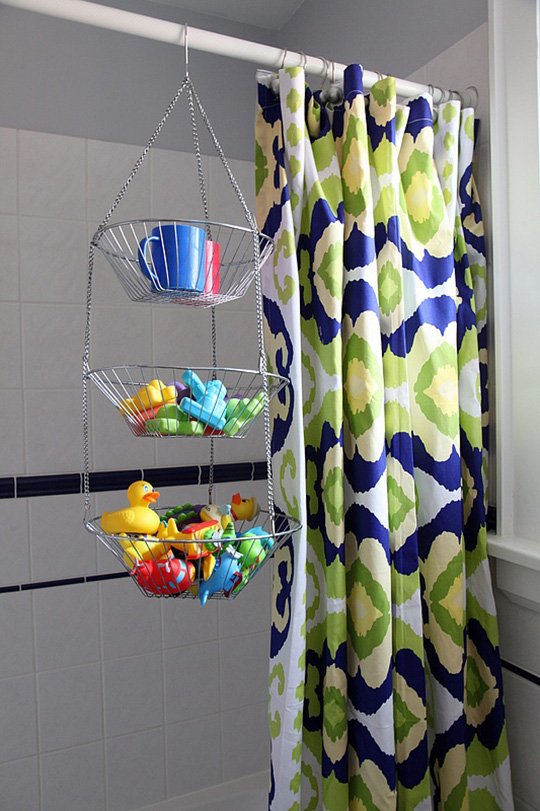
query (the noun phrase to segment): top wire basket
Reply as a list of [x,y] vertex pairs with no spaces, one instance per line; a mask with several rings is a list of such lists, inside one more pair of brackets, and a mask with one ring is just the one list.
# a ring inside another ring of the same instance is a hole
[[155,302],[169,302],[202,307],[211,307],[244,296],[258,271],[254,254],[254,238],[259,242],[259,267],[273,251],[274,244],[272,239],[263,234],[256,234],[249,228],[208,221],[168,219],[152,219],[123,222],[102,226],[93,236],[92,243],[108,261],[129,297],[134,301]]

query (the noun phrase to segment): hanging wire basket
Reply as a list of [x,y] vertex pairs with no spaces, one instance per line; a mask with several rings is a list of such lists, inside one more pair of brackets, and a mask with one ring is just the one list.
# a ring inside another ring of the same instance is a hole
[[[206,541],[196,538],[188,541],[180,538],[159,539],[155,536],[125,535],[111,535],[102,530],[100,516],[86,522],[86,526],[116,557],[142,593],[149,597],[186,598],[199,598],[203,605],[209,599],[235,598],[290,537],[302,527],[298,521],[282,514],[276,515],[273,522],[269,513],[260,511],[255,528],[252,521],[235,522],[234,537],[213,538]],[[180,517],[190,505],[174,508],[163,508],[155,510],[162,518],[162,525],[170,530],[171,513],[177,515],[176,526],[181,527]]]
[[[254,255],[254,235],[252,229],[210,221],[150,219],[111,224],[100,228],[93,236],[92,245],[100,251],[110,264],[128,296],[134,301],[153,302],[169,302],[202,307],[209,307],[244,297],[258,270]],[[258,234],[259,252],[259,268],[274,250],[273,240],[264,234]]]
[[205,437],[242,438],[246,436],[256,418],[265,408],[264,377],[267,381],[269,398],[275,397],[288,383],[287,379],[277,375],[250,370],[214,367],[200,367],[194,368],[127,365],[93,370],[86,375],[111,402],[136,436],[167,437]]
[[[284,378],[268,372],[264,341],[261,266],[275,248],[272,240],[260,232],[189,76],[186,26],[185,34],[186,75],[93,237],[89,249],[83,368],[83,435],[85,526],[116,556],[143,594],[152,597],[199,597],[202,604],[209,598],[236,597],[273,555],[302,525],[274,509],[270,401],[290,382]],[[148,482],[133,482],[128,491],[129,506],[90,520],[89,380],[100,389],[136,436],[210,436],[208,504],[154,510],[147,507],[159,496]],[[90,370],[90,358],[93,269],[96,250],[106,258],[130,298],[136,301],[181,303],[210,308],[211,367],[166,367],[126,365]],[[188,102],[204,220],[148,219],[112,224],[111,218],[183,93]],[[255,500],[233,496],[232,504],[217,506],[214,502],[214,437],[245,437],[260,412],[263,417],[266,456],[268,509],[261,512]],[[255,288],[258,370],[218,368],[215,305],[242,297],[253,280]],[[195,110],[199,114],[245,216],[247,228],[211,221]],[[251,513],[241,509],[237,500],[253,503]]]

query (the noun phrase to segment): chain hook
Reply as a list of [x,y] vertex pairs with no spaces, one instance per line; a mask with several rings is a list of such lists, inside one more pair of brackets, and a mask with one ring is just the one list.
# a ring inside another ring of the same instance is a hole
[[189,57],[188,34],[188,24],[184,22],[184,43],[185,65],[185,77],[189,79]]

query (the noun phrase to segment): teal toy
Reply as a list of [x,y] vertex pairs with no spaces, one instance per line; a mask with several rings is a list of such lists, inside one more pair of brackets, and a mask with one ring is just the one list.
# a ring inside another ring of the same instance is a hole
[[264,409],[264,394],[261,392],[251,399],[247,398],[232,398],[228,400],[225,414],[226,420],[223,429],[226,434],[233,437],[258,415]]
[[198,592],[201,604],[205,605],[209,597],[221,590],[227,598],[234,588],[242,582],[241,565],[240,559],[233,554],[225,551],[216,561],[214,569],[211,575],[207,580],[200,582]]
[[148,433],[158,433],[165,436],[182,436],[203,435],[204,431],[204,424],[192,419],[175,404],[169,404],[159,409],[154,419],[148,420],[145,424],[145,431]]
[[227,389],[220,380],[210,380],[204,385],[196,373],[191,370],[186,370],[182,376],[183,382],[191,389],[194,399],[183,398],[180,403],[180,409],[186,414],[195,419],[216,430],[223,430],[226,420],[225,416],[227,405],[226,401]]
[[274,540],[269,534],[267,530],[260,526],[256,526],[240,534],[238,537],[256,536],[261,538],[260,542],[264,549],[267,551],[272,549],[274,545]]

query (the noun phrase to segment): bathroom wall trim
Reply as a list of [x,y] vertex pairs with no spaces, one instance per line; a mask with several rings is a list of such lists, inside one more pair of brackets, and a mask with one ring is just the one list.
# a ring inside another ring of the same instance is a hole
[[[209,482],[209,465],[194,465],[192,466],[145,468],[139,469],[102,471],[90,473],[90,492],[102,492],[126,489],[130,483],[139,478],[147,479],[156,487],[205,484]],[[0,477],[0,499],[26,498],[59,495],[76,494],[82,493],[82,473],[63,473],[29,476]],[[266,479],[266,461],[249,461],[245,462],[218,464],[214,466],[214,481],[218,483],[240,481],[252,481]]]
[[525,669],[513,663],[506,660],[501,660],[502,667],[507,670],[537,686],[540,686],[540,676]]

